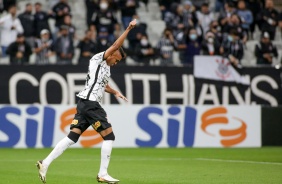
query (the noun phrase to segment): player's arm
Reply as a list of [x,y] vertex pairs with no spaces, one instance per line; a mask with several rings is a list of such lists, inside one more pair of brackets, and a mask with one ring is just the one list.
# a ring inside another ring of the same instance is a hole
[[105,92],[112,94],[116,96],[116,98],[120,98],[126,101],[128,101],[126,97],[122,95],[119,91],[115,90],[108,85],[110,84],[107,84],[105,88]]
[[106,59],[122,46],[124,41],[126,38],[130,30],[134,28],[136,24],[136,19],[132,20],[134,21],[131,21],[129,25],[119,38],[114,42],[112,46],[111,46],[106,50],[104,55],[104,59]]

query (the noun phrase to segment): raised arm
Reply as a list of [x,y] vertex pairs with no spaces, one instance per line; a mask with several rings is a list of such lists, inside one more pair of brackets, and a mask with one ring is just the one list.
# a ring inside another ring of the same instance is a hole
[[122,46],[124,41],[126,38],[130,30],[134,28],[136,24],[136,19],[132,20],[134,21],[131,21],[129,25],[119,38],[114,42],[112,46],[111,46],[106,50],[104,55],[104,59],[106,59]]

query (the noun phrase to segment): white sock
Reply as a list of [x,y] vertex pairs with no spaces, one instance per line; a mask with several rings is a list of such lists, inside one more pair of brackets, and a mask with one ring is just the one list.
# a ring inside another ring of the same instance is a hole
[[70,139],[67,137],[63,138],[61,141],[60,140],[50,154],[43,160],[43,165],[48,168],[52,161],[62,154],[67,148],[74,144],[74,142]]
[[100,169],[98,175],[99,176],[103,176],[107,174],[107,171],[110,160],[111,153],[112,149],[113,141],[111,140],[104,140],[101,148],[101,160]]

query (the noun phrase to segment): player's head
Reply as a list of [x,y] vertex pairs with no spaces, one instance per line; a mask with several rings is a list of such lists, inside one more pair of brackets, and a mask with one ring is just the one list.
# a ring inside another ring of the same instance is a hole
[[119,48],[119,49],[115,51],[115,52],[106,59],[107,63],[109,66],[113,66],[117,64],[123,59],[127,56],[126,55],[122,47]]

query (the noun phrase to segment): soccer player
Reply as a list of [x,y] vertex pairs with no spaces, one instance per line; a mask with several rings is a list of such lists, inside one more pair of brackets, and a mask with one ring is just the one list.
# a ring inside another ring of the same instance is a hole
[[127,28],[119,38],[104,52],[98,53],[91,58],[89,64],[89,69],[86,81],[85,87],[77,96],[80,98],[77,104],[77,111],[70,127],[70,133],[58,143],[50,154],[43,160],[37,161],[37,166],[39,173],[39,177],[42,182],[46,184],[46,175],[48,168],[52,161],[62,154],[66,149],[77,142],[81,134],[90,126],[91,126],[101,135],[104,140],[101,149],[101,160],[100,169],[97,178],[97,182],[108,183],[116,183],[120,180],[111,177],[108,173],[107,170],[109,164],[113,141],[116,139],[110,123],[108,122],[106,113],[100,105],[104,91],[113,94],[117,97],[127,101],[126,97],[119,92],[110,87],[108,83],[110,76],[110,67],[116,65],[119,61],[125,57],[125,53],[121,47],[130,30],[134,28],[136,24],[136,20],[132,20]]

